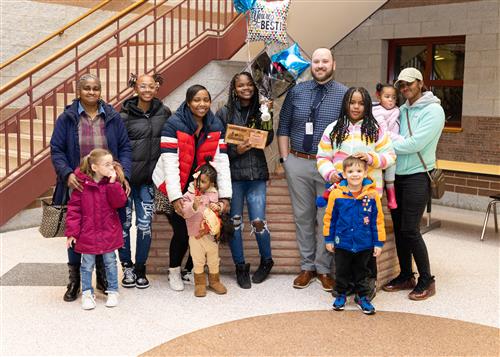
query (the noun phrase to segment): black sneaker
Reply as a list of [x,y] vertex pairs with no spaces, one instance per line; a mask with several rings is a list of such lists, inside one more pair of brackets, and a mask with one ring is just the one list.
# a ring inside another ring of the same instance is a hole
[[236,264],[236,272],[237,282],[240,287],[241,288],[246,289],[250,289],[251,287],[250,275],[249,272],[250,268],[250,264],[248,263],[244,263],[240,264]]
[[123,265],[122,263],[123,273],[123,277],[121,281],[121,285],[125,288],[132,288],[136,286],[136,275],[134,271],[134,268],[132,263],[124,263]]
[[252,282],[257,284],[262,282],[266,279],[270,272],[275,262],[271,259],[261,259],[261,260],[260,264],[258,268],[255,272],[252,278]]
[[149,281],[146,276],[146,266],[143,264],[137,264],[137,262],[135,266],[136,282],[136,287],[140,289],[144,289],[149,287]]

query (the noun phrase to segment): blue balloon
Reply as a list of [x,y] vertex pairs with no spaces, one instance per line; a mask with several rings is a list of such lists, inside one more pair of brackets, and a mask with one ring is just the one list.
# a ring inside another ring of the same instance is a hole
[[234,0],[234,6],[238,13],[244,13],[251,9],[254,5],[256,1],[257,0]]
[[302,72],[310,66],[310,63],[302,57],[297,43],[294,43],[292,46],[282,51],[275,54],[271,57],[271,61],[274,62],[279,63],[293,75],[296,80]]

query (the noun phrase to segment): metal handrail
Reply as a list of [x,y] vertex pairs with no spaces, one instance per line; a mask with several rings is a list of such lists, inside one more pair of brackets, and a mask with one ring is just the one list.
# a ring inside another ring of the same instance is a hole
[[[118,27],[98,40],[100,41],[83,50],[78,44],[91,37],[97,30],[93,31],[68,47],[74,49],[74,56],[63,64],[58,63],[58,68],[43,72],[43,77],[36,80],[32,74],[27,76],[28,87],[0,104],[1,111],[17,100],[27,100],[25,104],[0,122],[0,138],[4,143],[1,153],[5,156],[0,164],[3,164],[0,184],[7,182],[0,188],[0,194],[14,184],[15,180],[7,181],[10,177],[46,158],[49,154],[48,149],[52,129],[58,115],[57,110],[68,103],[69,95],[74,89],[74,83],[79,76],[90,71],[96,71],[103,85],[102,97],[105,101],[117,106],[131,93],[125,77],[133,71],[137,73],[150,73],[158,71],[168,71],[173,60],[189,49],[204,37],[214,35],[218,36],[225,32],[242,15],[235,15],[232,0],[210,0],[210,11],[203,0],[203,6],[198,7],[198,1],[184,0],[165,12],[157,10],[168,0],[154,1],[154,6],[121,26],[118,18],[114,23]],[[48,89],[41,89],[46,80],[57,77],[57,73],[64,70],[68,66],[74,66],[73,74],[67,74]],[[147,14],[153,15],[151,20],[141,23],[139,30],[134,29],[132,34],[123,32]],[[224,16],[213,16],[212,2],[224,1]],[[114,37],[116,44],[104,47],[104,52],[99,54],[98,48]],[[108,69],[113,58],[116,62],[116,71],[112,76]],[[90,62],[84,63],[82,57],[94,53],[99,55],[91,58]],[[38,145],[34,142],[35,123],[38,127],[39,136]],[[189,21],[194,21],[196,25],[191,28],[195,33],[190,33]],[[204,21],[206,17],[217,17],[217,19]],[[206,10],[210,12],[210,16],[205,16]],[[182,26],[183,22],[187,27],[187,32]],[[105,69],[105,74],[100,74],[101,69]],[[52,60],[61,56],[51,56]],[[58,95],[62,95],[60,104]],[[120,58],[126,59],[121,64]]]
[[135,3],[129,6],[95,29],[80,38],[64,48],[55,54],[51,56],[41,63],[22,74],[8,83],[4,86],[0,88],[0,95],[4,93],[18,84],[40,70],[53,62],[78,46],[84,42],[108,27],[113,23],[121,18],[125,16],[148,1],[149,0],[137,0]]
[[61,36],[68,29],[92,14],[106,5],[112,1],[110,0],[104,0],[97,5],[93,7],[88,11],[76,19],[70,22],[50,35],[45,38],[29,48],[16,55],[0,65],[0,70],[6,67],[42,45],[57,36]]

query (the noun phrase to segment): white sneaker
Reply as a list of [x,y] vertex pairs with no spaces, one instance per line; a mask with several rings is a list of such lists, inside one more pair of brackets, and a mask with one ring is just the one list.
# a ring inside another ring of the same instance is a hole
[[180,291],[184,290],[184,284],[182,280],[181,274],[181,270],[180,265],[179,267],[173,268],[169,268],[169,278],[168,276],[170,288],[175,291]]
[[107,300],[105,304],[106,307],[116,307],[118,304],[118,299],[119,293],[114,291],[108,291]]
[[182,279],[185,285],[186,284],[191,285],[195,285],[194,280],[194,276],[192,271],[182,270],[181,275],[182,275]]
[[96,308],[95,295],[92,294],[91,290],[87,290],[82,293],[82,308],[85,310],[90,310]]

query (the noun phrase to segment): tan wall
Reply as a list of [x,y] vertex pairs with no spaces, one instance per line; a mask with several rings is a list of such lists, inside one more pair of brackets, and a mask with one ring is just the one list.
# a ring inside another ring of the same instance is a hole
[[[315,48],[322,47],[331,47],[339,41],[384,4],[387,1],[375,0],[347,1],[326,0],[291,0],[287,23],[287,31],[291,38],[291,42],[296,41],[309,57],[310,57]],[[248,50],[245,45],[232,59],[242,61],[248,60]],[[263,43],[250,43],[250,58],[252,58],[264,47]]]

